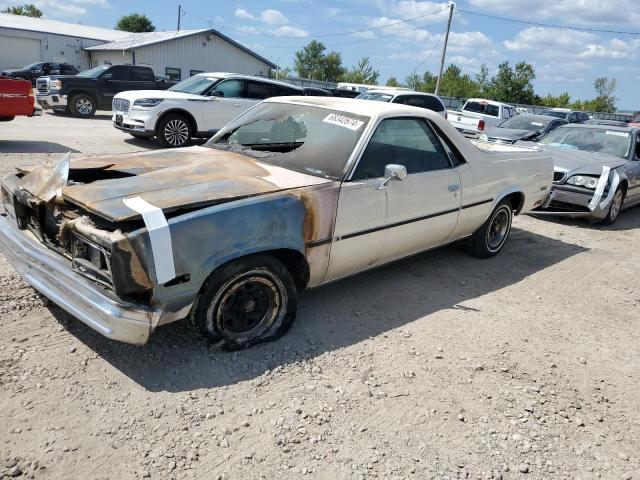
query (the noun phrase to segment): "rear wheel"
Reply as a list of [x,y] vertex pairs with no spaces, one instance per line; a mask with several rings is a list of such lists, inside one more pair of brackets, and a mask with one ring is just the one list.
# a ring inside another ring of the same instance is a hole
[[273,340],[286,332],[295,318],[297,310],[297,292],[294,280],[285,266],[278,260],[268,255],[256,255],[237,260],[222,267],[213,273],[203,288],[191,315],[192,326],[201,334],[210,340],[223,340],[226,348],[231,350],[248,347],[253,344]]
[[77,94],[72,97],[70,103],[69,108],[73,116],[86,118],[94,115],[96,111],[96,103],[94,99],[89,95],[85,94]]
[[617,219],[622,208],[625,196],[625,192],[624,189],[619,187],[616,191],[610,206],[607,215],[601,222],[604,225],[610,225],[614,224]]
[[182,147],[188,144],[191,138],[192,134],[190,123],[183,115],[175,114],[169,114],[160,121],[156,131],[156,135],[161,145],[167,148],[175,148]]
[[489,258],[499,253],[504,246],[510,234],[513,216],[513,211],[511,205],[508,200],[503,200],[494,210],[481,228],[472,235],[468,242],[468,250],[474,256],[480,258]]

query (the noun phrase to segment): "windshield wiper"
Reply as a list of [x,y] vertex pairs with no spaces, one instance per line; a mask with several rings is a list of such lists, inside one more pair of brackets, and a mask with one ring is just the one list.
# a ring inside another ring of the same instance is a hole
[[252,150],[261,151],[266,151],[279,152],[283,153],[295,150],[304,144],[304,142],[289,142],[285,143],[264,143],[244,144],[241,145]]

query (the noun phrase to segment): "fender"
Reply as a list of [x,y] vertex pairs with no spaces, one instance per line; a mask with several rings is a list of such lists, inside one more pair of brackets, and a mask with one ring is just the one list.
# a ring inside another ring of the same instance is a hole
[[198,124],[194,116],[188,111],[181,108],[176,107],[163,112],[155,121],[155,128],[157,132],[158,126],[162,119],[168,115],[174,113],[186,116],[192,127],[192,135],[198,134],[199,129]]
[[492,205],[491,210],[487,218],[489,217],[495,208],[503,199],[512,194],[518,194],[522,195],[522,201],[518,208],[513,210],[516,215],[519,214],[525,202],[526,197],[524,191],[520,187],[516,186],[510,186],[502,191],[501,193],[494,198]]

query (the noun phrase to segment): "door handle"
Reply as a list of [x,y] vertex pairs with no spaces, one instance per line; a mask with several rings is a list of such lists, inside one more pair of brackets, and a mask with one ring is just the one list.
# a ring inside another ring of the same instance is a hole
[[450,192],[455,192],[459,190],[460,189],[460,185],[458,184],[450,184],[449,183],[448,188]]

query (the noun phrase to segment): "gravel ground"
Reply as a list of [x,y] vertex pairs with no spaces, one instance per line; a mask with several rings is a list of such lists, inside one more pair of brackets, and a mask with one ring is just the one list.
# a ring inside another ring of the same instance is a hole
[[[166,478],[238,479],[269,478],[369,479],[458,479],[633,479],[640,478],[640,342],[638,265],[640,261],[640,209],[624,212],[615,227],[603,228],[580,221],[547,221],[526,217],[515,219],[513,235],[503,253],[492,260],[475,260],[455,246],[431,252],[306,293],[301,300],[298,318],[290,332],[278,341],[235,353],[222,352],[194,337],[179,323],[160,328],[144,348],[109,341],[60,310],[23,283],[0,254],[0,477],[109,479]],[[131,139],[111,127],[107,115],[86,121],[47,114],[40,118],[15,120],[0,129],[0,171],[7,174],[16,164],[43,161],[48,153],[72,151],[73,155],[124,152],[156,147],[152,142]]]

